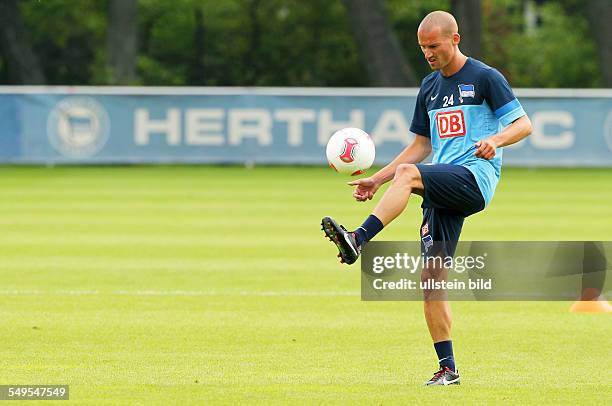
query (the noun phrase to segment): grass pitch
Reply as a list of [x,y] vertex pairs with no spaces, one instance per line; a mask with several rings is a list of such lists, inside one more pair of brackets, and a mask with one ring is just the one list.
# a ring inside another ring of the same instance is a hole
[[[458,404],[595,404],[612,397],[606,369],[612,362],[610,347],[612,327],[610,314],[570,314],[568,302],[454,302],[454,346],[463,384],[457,387],[427,388],[420,386],[438,366],[422,314],[421,302],[360,302],[359,297],[359,270],[338,264],[333,246],[324,239],[318,225],[322,215],[333,215],[350,228],[359,224],[376,202],[355,203],[344,179],[323,168],[118,167],[68,167],[52,168],[2,167],[0,182],[0,318],[0,384],[70,384],[70,404],[137,404],[150,405],[222,403]],[[462,239],[612,240],[612,170],[505,170],[491,207],[467,220]],[[377,240],[418,239],[420,197],[414,197],[404,215],[381,233]]]

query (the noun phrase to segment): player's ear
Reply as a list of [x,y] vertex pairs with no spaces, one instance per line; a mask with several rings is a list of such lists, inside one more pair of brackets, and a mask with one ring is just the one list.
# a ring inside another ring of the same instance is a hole
[[458,45],[460,42],[460,34],[458,33],[453,33],[452,36],[452,41],[453,45]]

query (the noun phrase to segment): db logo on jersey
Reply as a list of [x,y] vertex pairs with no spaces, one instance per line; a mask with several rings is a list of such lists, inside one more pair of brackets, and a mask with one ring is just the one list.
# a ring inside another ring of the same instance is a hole
[[452,111],[441,112],[436,114],[436,121],[440,138],[445,138],[461,136],[465,136],[466,132],[464,116],[462,110],[456,110]]

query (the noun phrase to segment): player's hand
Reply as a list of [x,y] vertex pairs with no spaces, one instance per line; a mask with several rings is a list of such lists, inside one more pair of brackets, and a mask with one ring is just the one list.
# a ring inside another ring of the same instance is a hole
[[478,141],[475,145],[477,149],[474,155],[479,158],[481,158],[489,160],[495,157],[496,153],[496,143],[490,138],[486,138]]
[[374,195],[380,186],[373,178],[369,177],[355,180],[348,183],[349,186],[356,186],[354,191],[353,196],[357,201],[362,201],[371,200]]

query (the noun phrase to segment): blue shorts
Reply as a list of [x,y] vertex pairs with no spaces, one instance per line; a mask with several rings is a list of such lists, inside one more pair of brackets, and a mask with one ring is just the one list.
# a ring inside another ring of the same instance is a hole
[[[435,244],[441,244],[445,255],[453,256],[456,248],[465,218],[484,209],[485,202],[474,176],[467,168],[459,165],[445,164],[418,164],[417,167],[420,173],[424,187],[424,193],[422,206],[423,212],[423,219],[420,232],[421,240],[421,247],[423,254],[430,254],[429,249]],[[434,255],[440,253],[435,251]]]

